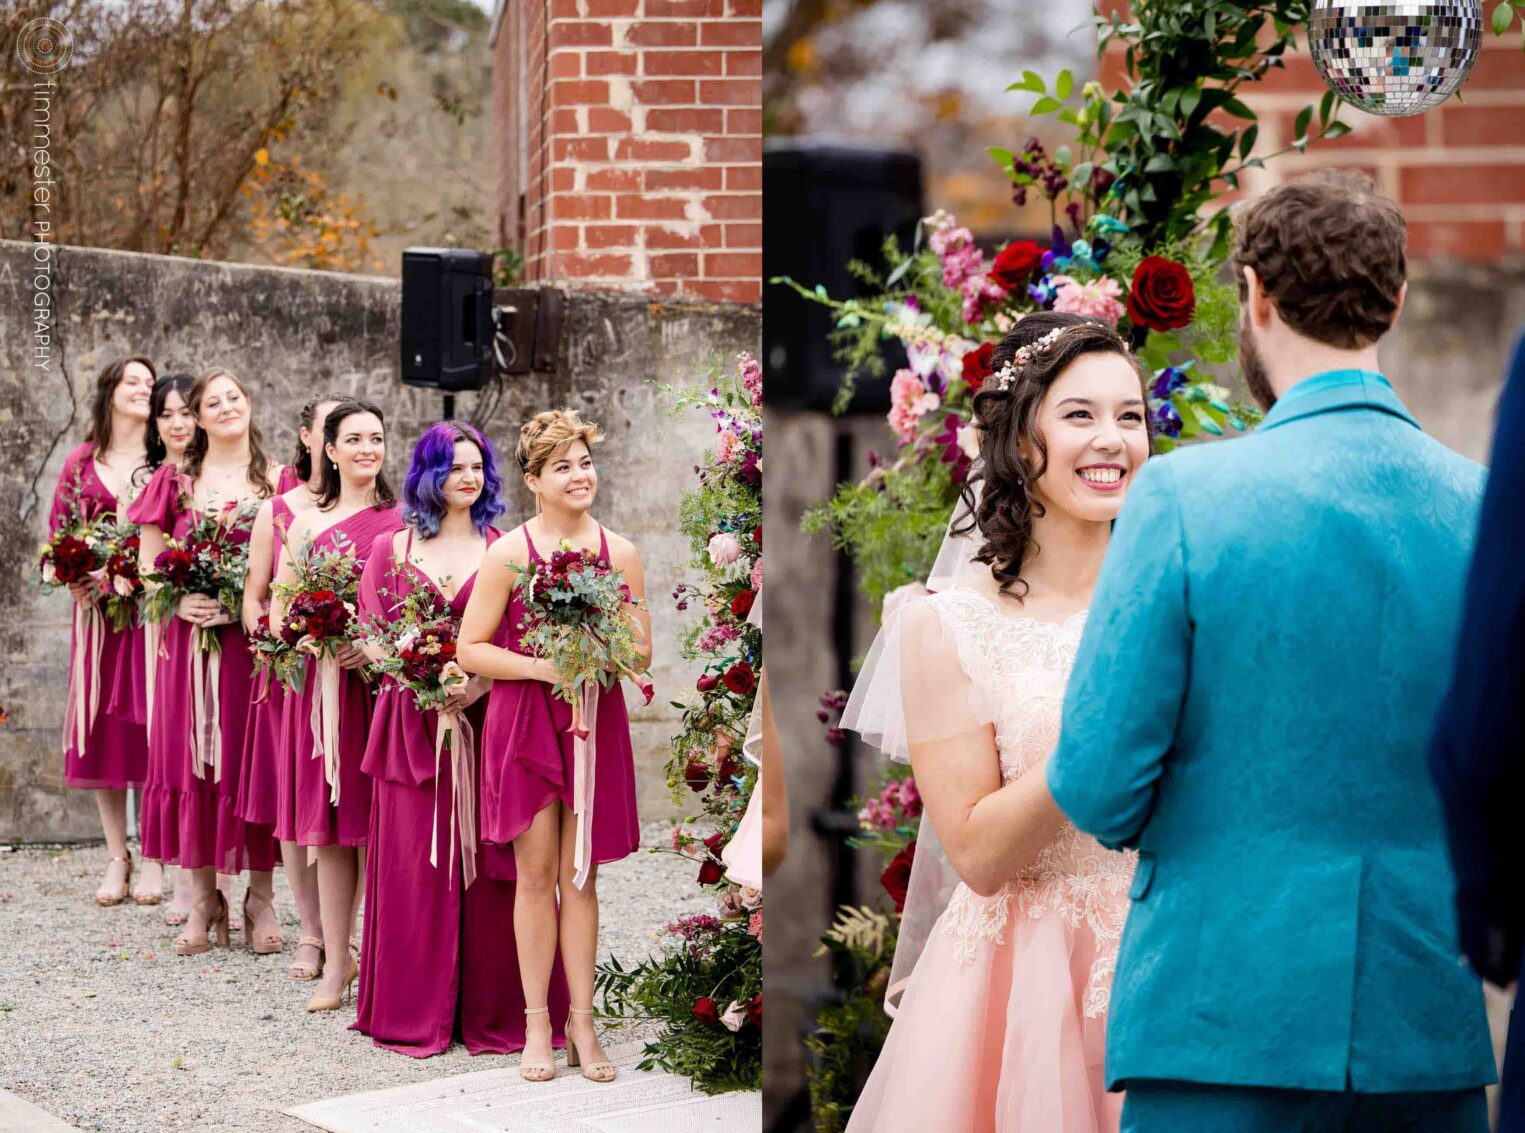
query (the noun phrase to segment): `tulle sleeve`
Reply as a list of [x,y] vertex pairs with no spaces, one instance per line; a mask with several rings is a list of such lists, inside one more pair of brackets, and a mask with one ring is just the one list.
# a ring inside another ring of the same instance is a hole
[[[961,654],[960,625],[965,636],[977,631],[965,605],[943,596],[912,598],[891,614],[869,653],[844,715],[843,723],[896,760],[909,761],[914,746],[918,768],[937,758],[936,744],[983,729],[995,720],[993,705],[969,674],[977,659]],[[884,1007],[892,1015],[933,930],[960,880],[948,859],[928,814],[921,817]]]
[[892,759],[909,763],[911,744],[934,743],[982,727],[995,719],[987,699],[970,678],[961,659],[951,611],[935,597],[914,598],[890,612],[863,665],[844,712],[842,726],[855,732]]
[[[394,566],[392,543],[393,532],[378,534],[373,541],[365,568],[360,579],[358,598],[359,612],[363,618],[393,619],[393,610],[398,600],[399,584]],[[390,599],[381,593],[386,590]]]
[[129,506],[128,521],[141,525],[151,525],[157,527],[167,535],[172,534],[180,508],[179,499],[181,492],[178,476],[178,470],[174,465],[166,463],[157,469],[135,501]]

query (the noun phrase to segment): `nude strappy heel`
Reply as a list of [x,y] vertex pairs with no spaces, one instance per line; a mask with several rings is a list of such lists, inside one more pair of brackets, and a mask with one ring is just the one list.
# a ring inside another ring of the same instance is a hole
[[183,932],[174,942],[174,949],[177,955],[185,956],[198,955],[208,951],[214,933],[219,946],[225,948],[229,947],[229,911],[226,899],[220,890],[214,890],[215,902],[217,911],[209,918],[204,932],[199,939]]
[[132,876],[133,865],[130,850],[125,857],[112,855],[108,858],[108,862],[124,862],[127,868],[120,892],[114,895],[102,889],[98,889],[95,895],[96,903],[102,907],[112,907],[122,904],[128,895]]
[[[521,1058],[519,1070],[521,1076],[524,1080],[534,1082],[544,1082],[551,1081],[555,1075],[555,1061],[527,1061]],[[537,1008],[526,1008],[524,1013],[527,1018],[534,1015],[548,1015],[549,1007],[539,1007]]]
[[251,890],[247,890],[243,901],[243,934],[245,942],[255,954],[264,955],[280,953],[283,949],[283,938],[278,927],[273,935],[256,937],[254,930],[255,921],[250,909],[250,897],[254,898],[273,911],[273,900]]
[[315,947],[320,955],[317,966],[301,961],[293,961],[288,967],[288,977],[294,980],[311,981],[317,979],[321,972],[321,966],[325,952],[324,941],[318,937],[304,935],[299,939],[298,948],[305,946]]
[[[581,1065],[581,1073],[584,1078],[592,1082],[605,1083],[612,1082],[618,1075],[617,1068],[607,1060],[589,1064],[582,1064],[576,1043],[570,1038],[570,1015],[568,1021],[567,1061],[569,1068],[577,1068]],[[570,1012],[576,1015],[592,1017],[595,1013],[592,1009],[579,1009],[571,1006]]]

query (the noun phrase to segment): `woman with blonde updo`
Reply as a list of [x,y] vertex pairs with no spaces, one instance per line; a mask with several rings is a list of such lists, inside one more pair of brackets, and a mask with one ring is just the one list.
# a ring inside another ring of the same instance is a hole
[[[515,589],[514,580],[533,563],[542,563],[562,544],[594,552],[623,575],[636,604],[645,597],[641,560],[630,541],[605,529],[591,514],[599,482],[591,451],[603,438],[596,426],[565,410],[540,413],[522,427],[516,454],[525,484],[535,499],[535,517],[495,542],[486,552],[458,634],[458,660],[466,671],[493,678],[482,738],[480,838],[485,843],[513,846],[517,879],[514,928],[526,1007],[526,1042],[519,1073],[529,1081],[549,1081],[555,1074],[553,1047],[566,1044],[569,1068],[581,1065],[584,1078],[605,1083],[617,1076],[599,1044],[592,1016],[598,921],[596,866],[625,857],[638,846],[633,757],[625,703],[618,684],[600,695],[592,729],[595,742],[584,791],[578,792],[571,706],[551,692],[560,675],[551,662],[520,651],[524,606]],[[564,1038],[548,1009],[559,944],[570,1000]],[[575,865],[579,792],[590,838],[591,864],[579,887]],[[632,605],[647,663],[651,652],[649,616],[639,605]]]

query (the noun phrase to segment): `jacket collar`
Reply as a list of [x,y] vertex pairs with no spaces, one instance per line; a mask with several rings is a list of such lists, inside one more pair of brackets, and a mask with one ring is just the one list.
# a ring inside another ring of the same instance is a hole
[[1345,369],[1319,373],[1298,382],[1281,396],[1262,421],[1259,429],[1271,429],[1293,420],[1333,411],[1352,408],[1366,408],[1390,414],[1418,429],[1420,425],[1395,394],[1389,381],[1381,373],[1357,369]]

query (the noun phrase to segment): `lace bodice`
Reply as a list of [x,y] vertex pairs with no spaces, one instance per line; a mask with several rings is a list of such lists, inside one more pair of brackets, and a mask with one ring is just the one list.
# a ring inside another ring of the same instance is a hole
[[[1065,689],[1085,623],[1084,610],[1061,623],[1004,615],[991,598],[967,588],[953,588],[932,597],[955,640],[961,667],[995,713],[994,723],[1003,784],[1012,782],[1053,751],[1058,741]],[[1093,1017],[1106,1012],[1136,854],[1111,852],[1066,821],[1054,840],[1029,865],[991,897],[981,898],[961,883],[955,890],[944,914],[944,929],[954,935],[956,961],[969,962],[982,939],[1000,942],[1012,911],[1032,917],[1061,916],[1076,930],[1083,926],[1096,936],[1097,953],[1086,992],[1085,1013]]]

